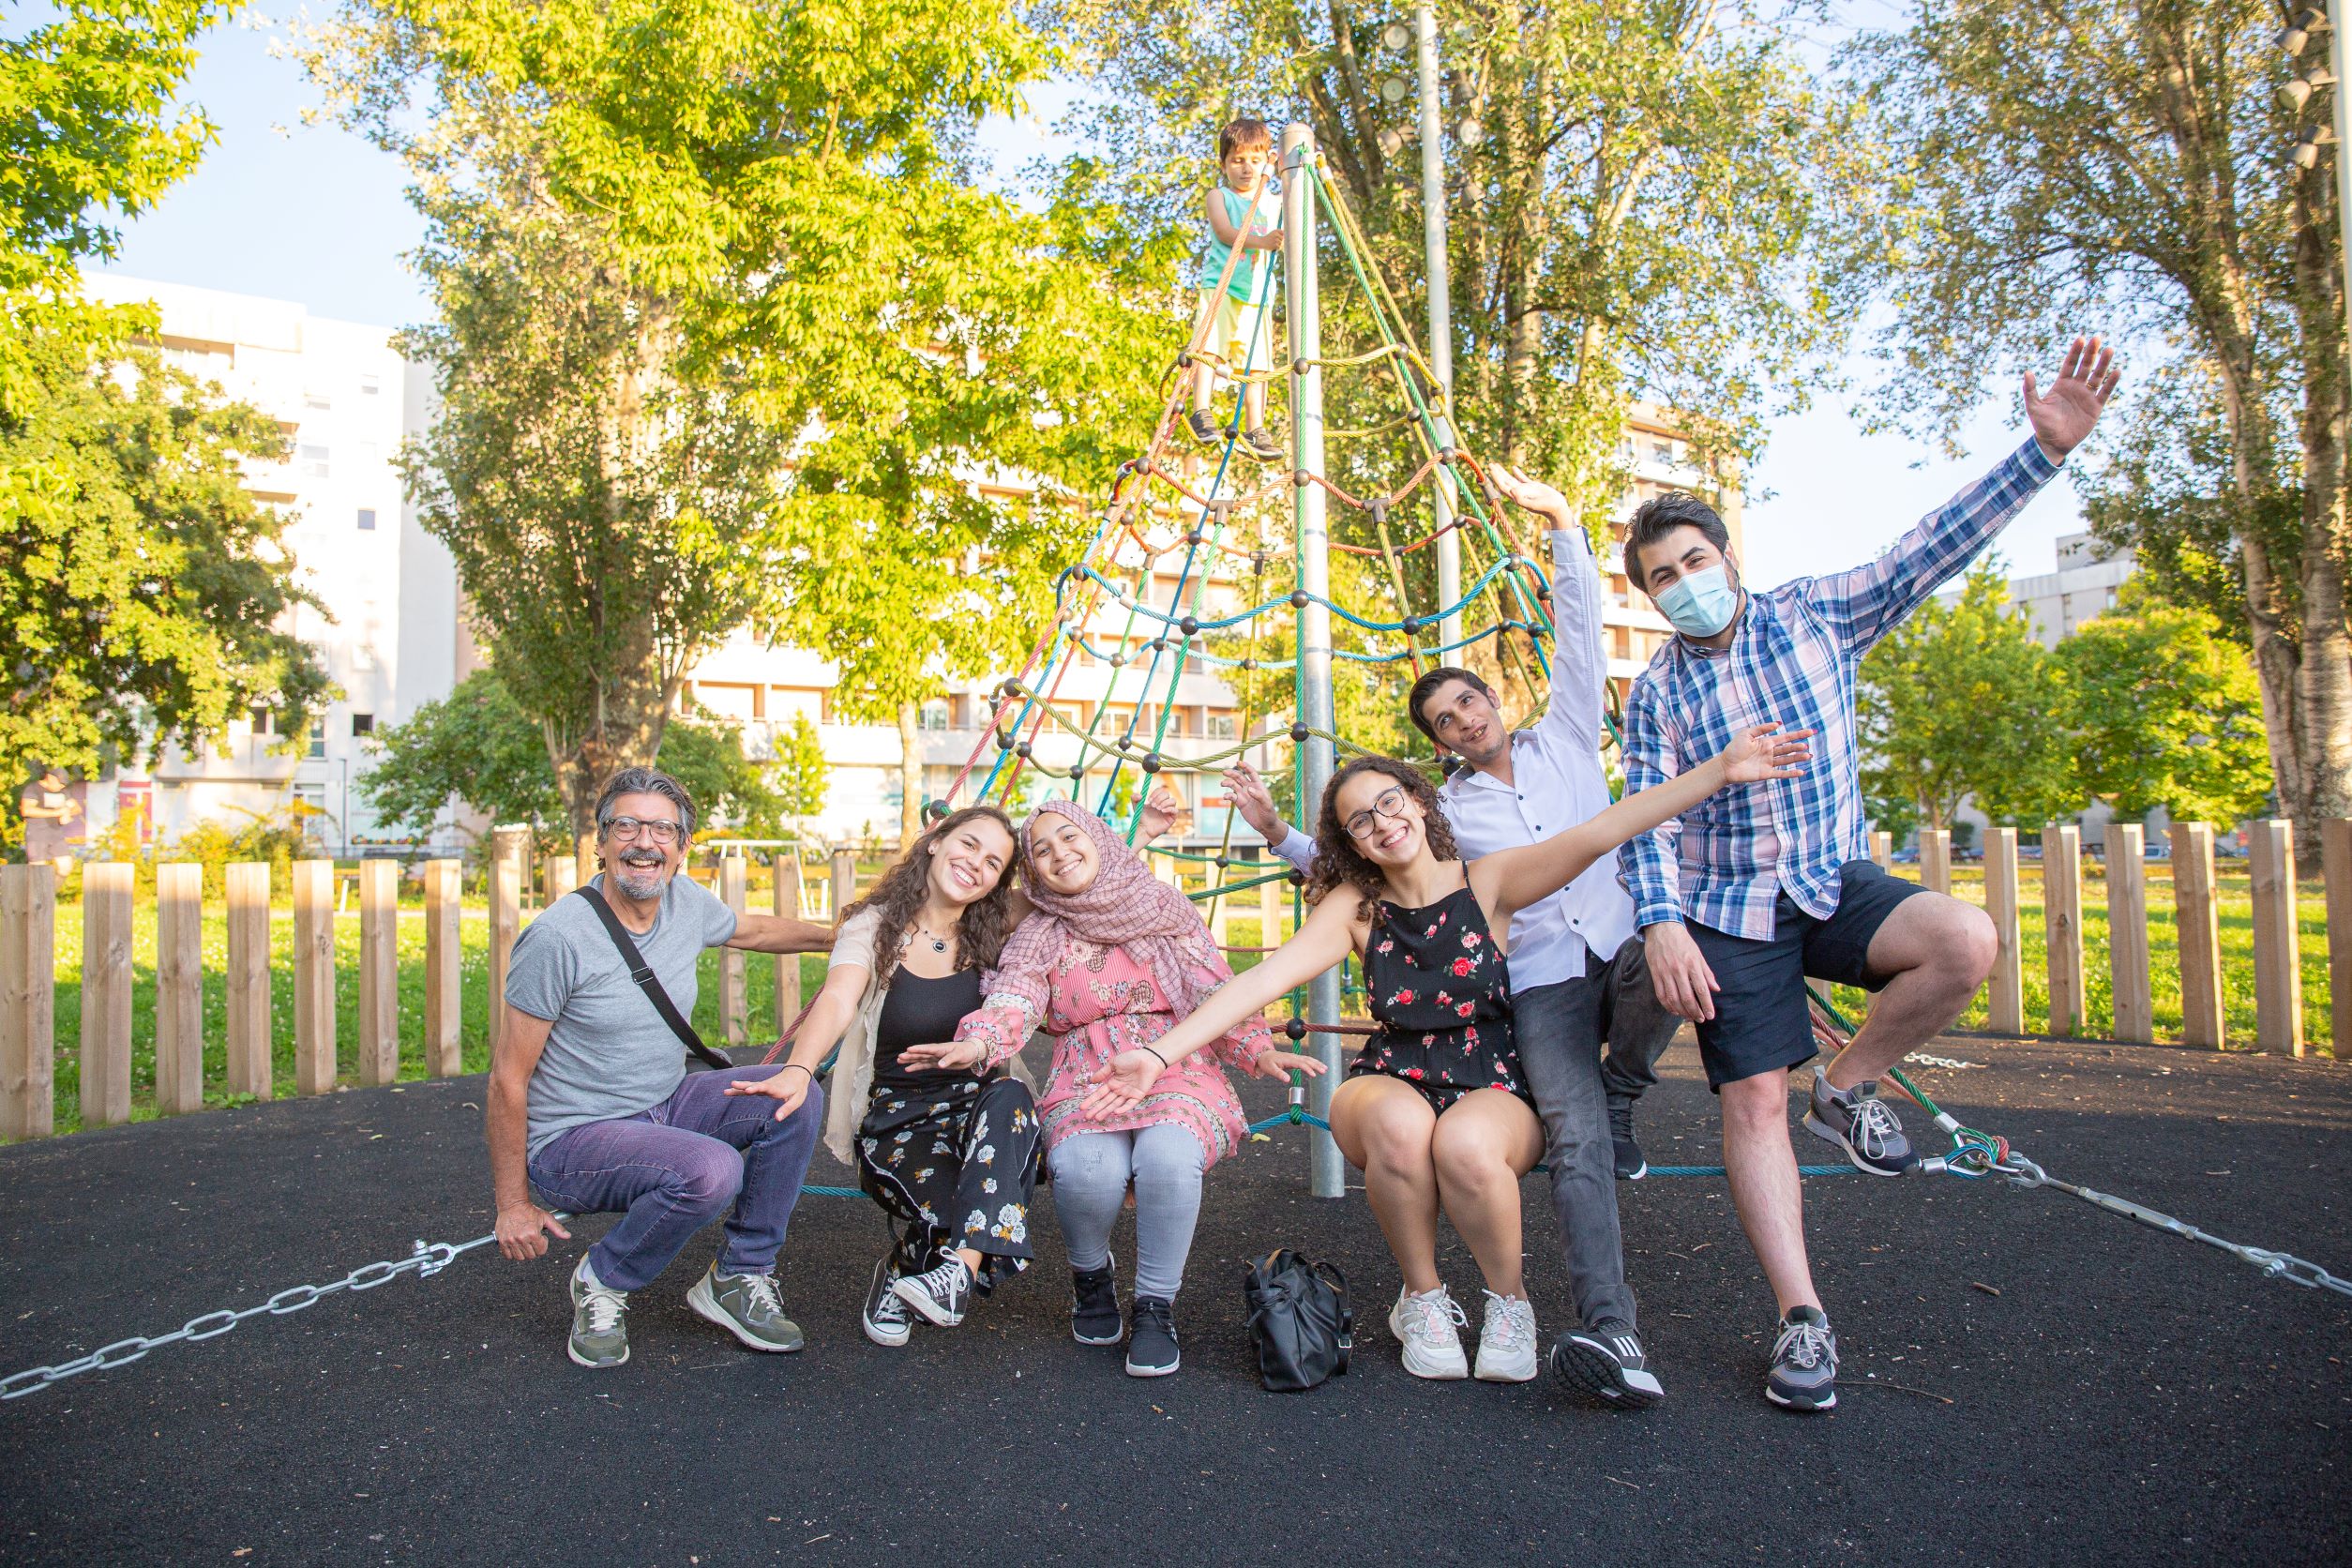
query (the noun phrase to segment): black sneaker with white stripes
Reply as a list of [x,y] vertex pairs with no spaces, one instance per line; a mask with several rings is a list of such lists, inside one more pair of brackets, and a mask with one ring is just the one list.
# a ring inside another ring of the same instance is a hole
[[958,1255],[951,1252],[937,1265],[923,1274],[896,1280],[893,1289],[902,1302],[929,1322],[942,1328],[959,1325],[972,1299],[973,1274]]
[[1612,1141],[1613,1175],[1619,1181],[1636,1181],[1646,1178],[1650,1168],[1633,1130],[1633,1101],[1611,1098],[1606,1106]]
[[1568,1384],[1606,1403],[1635,1409],[1656,1403],[1665,1397],[1662,1382],[1648,1366],[1645,1352],[1632,1324],[1611,1319],[1564,1335],[1554,1343],[1548,1357],[1554,1373]]
[[873,1271],[862,1317],[864,1332],[872,1342],[887,1348],[905,1346],[911,1336],[911,1321],[907,1306],[896,1292],[895,1286],[898,1276],[890,1256],[878,1260]]

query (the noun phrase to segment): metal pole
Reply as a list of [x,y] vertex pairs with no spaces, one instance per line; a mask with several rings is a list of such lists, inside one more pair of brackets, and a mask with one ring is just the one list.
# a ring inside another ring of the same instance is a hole
[[2347,113],[2347,93],[2352,93],[2352,83],[2346,81],[2347,56],[2352,51],[2345,35],[2345,0],[2329,0],[2329,54],[2335,84],[2331,89],[2337,196],[2339,206],[2340,260],[2344,274],[2345,311],[2352,317],[2352,243],[2343,237],[2352,233],[2345,225],[2352,222],[2352,113]]
[[[1415,12],[1420,136],[1424,193],[1425,261],[1431,362],[1450,412],[1453,384],[1446,195],[1437,32],[1433,3],[1422,0]],[[1440,607],[1448,607],[1439,626],[1440,643],[1452,644],[1461,640],[1461,616],[1455,607],[1460,597],[1460,553],[1458,534],[1442,532],[1436,545],[1437,595]],[[1455,502],[1446,484],[1432,484],[1436,525],[1443,531],[1453,520]],[[1451,442],[1452,432],[1441,425],[1441,439]]]
[[[1280,148],[1285,212],[1285,263],[1295,461],[1302,474],[1321,475],[1325,470],[1325,435],[1320,355],[1314,195],[1308,185],[1315,153],[1310,131],[1296,122],[1284,129]],[[1301,587],[1310,597],[1298,615],[1303,723],[1319,733],[1304,741],[1300,813],[1311,821],[1334,768],[1334,746],[1324,736],[1334,730],[1325,492],[1315,484],[1295,485]],[[1318,1130],[1310,1135],[1310,1192],[1320,1199],[1345,1196],[1345,1174],[1338,1147],[1328,1134]],[[1308,1085],[1308,1108],[1326,1121],[1340,1065],[1340,1038],[1320,1031],[1306,1035],[1306,1048],[1322,1059],[1328,1071]],[[1340,1016],[1340,976],[1335,969],[1317,977],[1308,987],[1308,1018],[1329,1021]]]

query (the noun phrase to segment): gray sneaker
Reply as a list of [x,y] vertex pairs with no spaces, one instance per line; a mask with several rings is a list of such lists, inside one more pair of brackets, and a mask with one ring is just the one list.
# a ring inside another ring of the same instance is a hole
[[806,1339],[797,1325],[783,1316],[774,1274],[719,1275],[714,1263],[687,1292],[687,1303],[698,1315],[728,1331],[748,1348],[763,1351],[791,1352],[803,1349]]
[[569,1290],[575,1311],[567,1347],[568,1357],[579,1365],[597,1370],[625,1364],[630,1354],[626,1333],[627,1292],[614,1290],[582,1277],[590,1273],[584,1257],[570,1276]]
[[1852,1166],[1867,1174],[1900,1177],[1919,1163],[1895,1113],[1879,1099],[1877,1081],[1869,1079],[1846,1092],[1831,1087],[1824,1074],[1817,1072],[1803,1125],[1815,1136],[1841,1146]]
[[1802,1412],[1827,1410],[1836,1406],[1835,1380],[1838,1360],[1836,1340],[1826,1317],[1817,1306],[1802,1305],[1789,1309],[1774,1345],[1766,1391],[1768,1399],[1778,1406]]

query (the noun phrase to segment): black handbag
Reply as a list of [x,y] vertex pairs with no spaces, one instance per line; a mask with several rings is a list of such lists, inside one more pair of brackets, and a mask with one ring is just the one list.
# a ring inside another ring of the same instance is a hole
[[1336,1266],[1313,1260],[1287,1248],[1278,1248],[1247,1267],[1244,1287],[1249,1331],[1255,1347],[1263,1387],[1274,1392],[1304,1391],[1347,1370],[1351,1347],[1352,1315],[1344,1274]]

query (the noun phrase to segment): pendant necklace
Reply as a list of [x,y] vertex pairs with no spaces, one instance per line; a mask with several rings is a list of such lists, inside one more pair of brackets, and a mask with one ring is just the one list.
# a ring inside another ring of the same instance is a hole
[[928,941],[935,953],[945,954],[948,946],[947,941],[936,935],[917,925],[906,939],[907,942],[912,943],[913,935],[918,933]]

